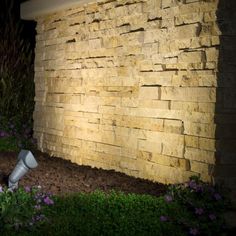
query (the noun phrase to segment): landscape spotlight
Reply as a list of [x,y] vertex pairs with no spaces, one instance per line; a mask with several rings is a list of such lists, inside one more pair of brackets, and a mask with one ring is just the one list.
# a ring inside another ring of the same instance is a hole
[[21,150],[18,156],[18,162],[14,169],[10,175],[8,181],[8,185],[9,189],[14,189],[18,188],[18,184],[19,180],[29,171],[27,170],[35,168],[39,165],[38,164],[32,153],[28,150]]

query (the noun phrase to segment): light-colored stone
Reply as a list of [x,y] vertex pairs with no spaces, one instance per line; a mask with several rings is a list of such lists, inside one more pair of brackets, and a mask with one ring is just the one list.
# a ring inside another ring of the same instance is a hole
[[[218,1],[187,0],[183,1],[169,0],[118,0],[114,1],[103,0],[37,17],[37,29],[35,67],[35,95],[34,130],[39,149],[52,155],[56,155],[79,164],[116,170],[137,177],[165,183],[174,183],[186,181],[191,175],[196,175],[205,181],[212,181],[212,170],[220,164],[223,165],[223,178],[227,177],[226,166],[234,163],[234,140],[229,140],[235,132],[228,127],[235,124],[235,118],[231,113],[234,107],[233,101],[234,95],[235,74],[231,70],[222,71],[222,59],[226,60],[225,66],[233,63],[233,53],[223,50],[230,50],[232,42],[222,44],[221,32],[216,21]],[[227,143],[223,140],[223,135],[228,138]],[[226,110],[222,113],[223,106]]]
[[187,159],[202,162],[208,164],[215,164],[215,152],[211,151],[207,151],[194,148],[186,147],[184,157]]
[[214,124],[205,124],[197,123],[187,122],[188,121],[184,122],[184,134],[186,134],[200,137],[213,138],[215,137],[216,127],[216,125]]
[[179,120],[170,120],[166,119],[165,121],[164,119],[164,132],[177,133],[182,134],[184,129],[183,125],[183,121]]
[[194,88],[174,87],[161,87],[161,100],[183,101],[202,102],[215,102],[216,100],[216,89],[212,88],[198,88],[200,87]]

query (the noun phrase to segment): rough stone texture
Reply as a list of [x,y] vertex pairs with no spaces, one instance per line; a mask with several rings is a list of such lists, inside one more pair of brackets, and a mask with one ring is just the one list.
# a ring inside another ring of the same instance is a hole
[[[187,0],[105,0],[67,10],[38,18],[36,54],[35,64],[36,104],[34,115],[34,129],[40,150],[72,161],[76,163],[120,171],[135,176],[165,183],[183,182],[193,175],[199,175],[204,181],[213,181],[213,178],[231,181],[235,186],[236,178],[235,171],[227,172],[228,165],[235,166],[235,120],[232,116],[235,112],[235,49],[235,32],[231,28],[221,29],[218,25],[217,13],[222,11],[219,7],[228,7],[219,5],[217,0]],[[220,161],[220,169],[215,168]],[[226,16],[224,24],[229,22]],[[229,128],[233,123],[234,129]]]

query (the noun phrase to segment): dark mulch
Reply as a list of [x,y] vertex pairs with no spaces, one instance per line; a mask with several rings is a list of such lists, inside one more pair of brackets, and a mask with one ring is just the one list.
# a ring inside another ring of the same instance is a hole
[[[128,193],[148,194],[156,196],[163,195],[168,187],[165,185],[128,176],[124,174],[116,172],[112,170],[105,170],[84,166],[80,166],[71,162],[70,161],[55,157],[51,157],[44,153],[38,151],[34,153],[34,155],[38,162],[39,166],[25,175],[19,183],[22,186],[36,186],[40,185],[44,191],[60,195],[67,193],[78,192],[92,192],[99,189],[105,192],[108,192],[112,190],[122,191]],[[16,165],[18,153],[10,152],[0,152],[0,185],[6,185],[8,176]]]

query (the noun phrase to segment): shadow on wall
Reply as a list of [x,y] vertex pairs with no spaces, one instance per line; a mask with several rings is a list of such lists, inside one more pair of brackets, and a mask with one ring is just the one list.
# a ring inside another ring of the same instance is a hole
[[218,87],[216,92],[217,94],[215,118],[216,126],[216,138],[217,142],[216,149],[216,157],[217,163],[215,171],[216,182],[221,183],[223,182],[225,185],[233,190],[234,199],[236,199],[236,0],[219,0],[217,15],[217,20],[218,26],[221,32],[220,40],[218,70],[217,79]]

